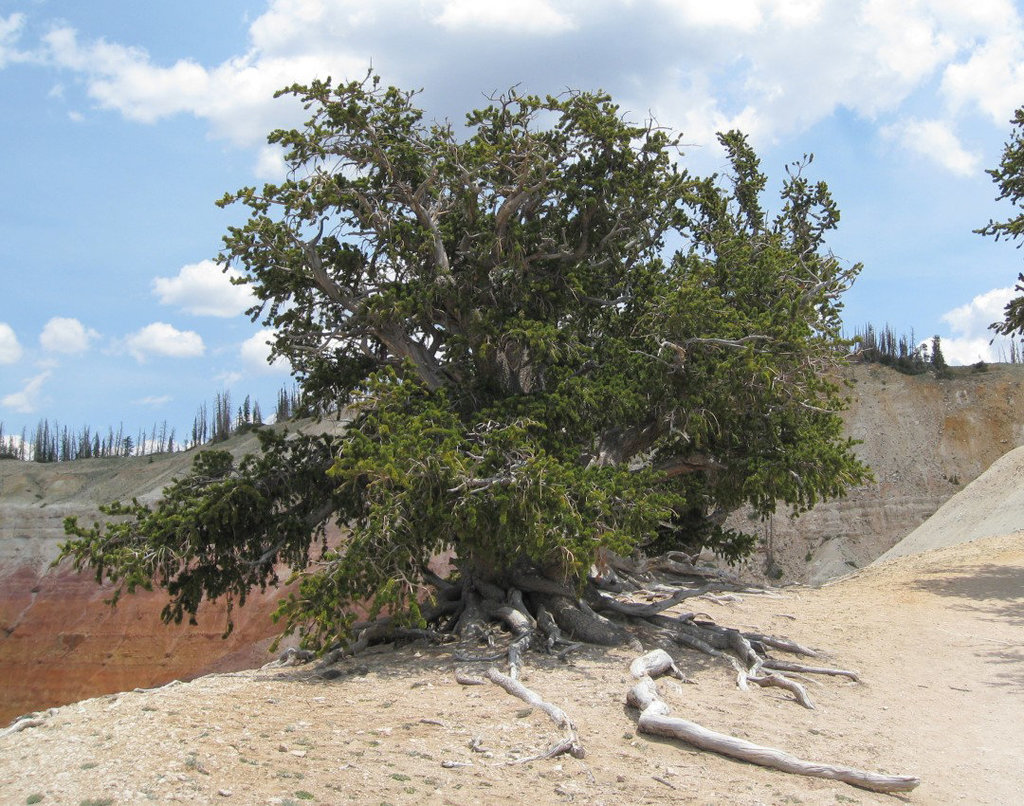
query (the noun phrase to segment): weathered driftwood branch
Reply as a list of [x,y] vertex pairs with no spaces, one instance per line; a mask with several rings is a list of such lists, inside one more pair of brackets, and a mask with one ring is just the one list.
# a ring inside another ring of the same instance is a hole
[[802,655],[810,657],[820,657],[821,653],[816,650],[803,646],[796,642],[789,639],[757,633],[746,632],[742,634],[749,640],[757,642],[766,646],[794,654]]
[[809,697],[805,689],[801,684],[782,675],[770,673],[766,675],[748,675],[746,679],[762,687],[776,687],[784,689],[791,692],[796,700],[804,707],[813,710],[815,707]]
[[911,791],[921,782],[916,776],[892,776],[868,772],[845,766],[820,764],[802,760],[785,752],[707,729],[690,721],[670,716],[668,706],[660,700],[653,676],[672,671],[676,668],[670,656],[662,650],[655,650],[635,660],[631,666],[631,672],[638,681],[627,695],[627,703],[641,711],[637,727],[640,732],[682,740],[697,747],[751,763],[790,773],[841,781],[868,790],[888,793]]
[[0,731],[0,738],[1,738],[28,728],[42,726],[45,722],[45,718],[33,717],[21,719]]
[[762,661],[762,666],[767,669],[808,674],[817,674],[846,677],[855,682],[860,682],[859,674],[854,671],[828,667],[811,666],[772,658]]
[[36,712],[20,717],[10,725],[0,731],[0,738],[17,733],[28,728],[43,726],[46,720],[57,713],[57,709],[51,708],[45,711]]
[[586,752],[578,739],[575,727],[563,710],[556,706],[543,700],[540,696],[519,682],[492,667],[484,674],[487,678],[510,694],[541,710],[559,727],[567,731],[567,736],[539,758],[549,758],[566,752],[576,758],[583,758]]

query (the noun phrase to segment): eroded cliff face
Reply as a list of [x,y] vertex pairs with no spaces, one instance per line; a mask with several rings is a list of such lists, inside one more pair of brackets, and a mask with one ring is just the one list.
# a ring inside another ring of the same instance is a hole
[[[271,658],[266,650],[276,631],[270,618],[282,591],[252,596],[243,608],[233,609],[234,632],[225,640],[226,613],[223,604],[211,604],[199,612],[199,626],[164,625],[159,616],[166,599],[157,592],[125,596],[114,610],[104,603],[112,589],[97,585],[92,573],[76,574],[68,564],[51,568],[64,538],[63,518],[74,514],[87,524],[100,518],[98,505],[114,500],[154,500],[173,477],[186,473],[194,453],[149,458],[107,458],[46,465],[10,460],[0,461],[0,725],[20,714],[105,693],[162,684],[173,679],[189,679],[215,671],[231,671],[265,663]],[[238,454],[256,448],[252,435],[231,442],[230,448]]]
[[780,582],[820,583],[869,564],[931,516],[946,500],[976,478],[1003,454],[1024,443],[1024,367],[1017,365],[990,365],[985,373],[957,367],[952,378],[941,379],[930,375],[907,376],[877,365],[860,365],[849,371],[851,406],[845,417],[847,434],[860,442],[855,453],[873,469],[876,482],[853,490],[843,499],[825,502],[795,520],[780,512],[768,523],[754,523],[735,515],[731,524],[759,533],[762,542],[756,555],[745,564],[748,574]]

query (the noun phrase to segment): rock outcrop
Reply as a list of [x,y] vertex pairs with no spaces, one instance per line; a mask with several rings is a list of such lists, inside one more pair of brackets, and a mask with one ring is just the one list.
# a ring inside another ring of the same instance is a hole
[[[112,589],[97,585],[92,573],[77,574],[67,565],[51,567],[64,537],[63,518],[76,514],[84,524],[100,518],[98,505],[114,500],[154,500],[174,476],[185,475],[195,454],[184,453],[151,457],[92,459],[45,465],[8,459],[0,462],[0,725],[21,714],[99,694],[162,684],[176,678],[189,679],[210,672],[250,668],[270,660],[267,648],[276,632],[270,617],[282,592],[252,595],[244,607],[233,609],[234,632],[223,640],[227,614],[222,603],[209,604],[199,613],[199,626],[164,625],[159,616],[166,599],[157,592],[125,596],[113,610],[104,603]],[[229,449],[239,454],[256,448],[253,435],[233,440]]]
[[760,534],[759,552],[744,565],[747,575],[772,581],[817,584],[867,565],[928,519],[950,497],[980,475],[1001,456],[1024,443],[1024,365],[990,365],[986,372],[957,367],[952,378],[937,378],[931,374],[908,376],[878,365],[857,365],[849,371],[851,406],[845,416],[847,434],[860,442],[855,451],[874,471],[875,482],[853,490],[843,499],[825,502],[795,520],[781,513],[762,525],[734,515],[732,525]]
[[[1024,446],[1011,451],[1000,458],[980,476],[948,500],[926,521],[873,562],[878,564],[900,557],[912,555],[965,542],[1012,534],[1024,535]],[[1024,597],[1024,585],[1018,591]]]

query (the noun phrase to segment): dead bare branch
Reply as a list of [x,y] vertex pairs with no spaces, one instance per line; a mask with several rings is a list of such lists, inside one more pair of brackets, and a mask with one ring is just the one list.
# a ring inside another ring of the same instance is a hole
[[844,766],[822,764],[805,761],[782,751],[708,729],[687,720],[670,716],[668,706],[660,700],[653,676],[669,672],[674,666],[670,657],[661,650],[655,650],[633,662],[631,669],[637,682],[627,695],[627,703],[641,711],[637,729],[643,733],[678,739],[700,748],[751,763],[790,773],[841,781],[866,790],[889,793],[910,791],[919,785],[920,780],[917,776],[879,774]]
[[519,698],[548,715],[552,722],[557,726],[567,731],[567,737],[552,748],[545,757],[550,757],[558,753],[568,753],[577,759],[585,757],[585,751],[578,739],[575,727],[569,718],[561,708],[545,701],[537,694],[523,685],[518,681],[504,674],[492,667],[485,672],[487,678],[510,694]]

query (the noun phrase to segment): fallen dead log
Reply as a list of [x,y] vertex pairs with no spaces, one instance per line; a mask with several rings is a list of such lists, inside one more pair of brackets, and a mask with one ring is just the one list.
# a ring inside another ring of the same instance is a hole
[[840,765],[831,765],[805,761],[780,750],[756,744],[740,738],[710,730],[687,720],[670,716],[670,709],[659,697],[653,676],[675,671],[675,664],[667,653],[659,649],[642,656],[631,663],[631,672],[637,681],[627,696],[627,703],[641,711],[637,729],[643,733],[668,737],[684,741],[699,748],[744,761],[789,773],[840,781],[867,790],[888,793],[910,791],[920,784],[920,779],[914,776],[878,774]]

